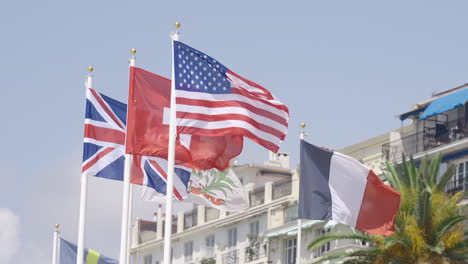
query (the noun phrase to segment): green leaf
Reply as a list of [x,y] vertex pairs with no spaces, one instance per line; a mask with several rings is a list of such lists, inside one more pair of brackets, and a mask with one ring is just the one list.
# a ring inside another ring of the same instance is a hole
[[442,236],[453,227],[455,226],[466,219],[465,216],[456,215],[454,216],[448,217],[443,220],[438,226],[436,229],[436,241],[440,239],[441,239]]
[[440,191],[445,191],[445,189],[447,184],[454,175],[456,171],[456,166],[457,165],[453,164],[447,168],[447,170],[442,176],[438,184],[437,185],[437,189]]
[[437,253],[435,254],[441,255],[443,252],[445,248],[444,243],[441,241],[438,242],[436,246],[428,246],[428,249],[432,252]]
[[437,176],[439,171],[441,159],[442,157],[441,153],[437,153],[432,159],[429,168],[430,181],[429,182],[432,187],[435,183],[436,185]]

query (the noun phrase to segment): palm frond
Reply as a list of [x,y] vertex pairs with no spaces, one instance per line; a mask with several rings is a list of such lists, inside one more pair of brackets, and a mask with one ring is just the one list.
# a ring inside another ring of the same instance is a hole
[[457,165],[453,164],[447,168],[446,172],[442,175],[440,180],[438,184],[437,185],[437,189],[440,191],[445,191],[446,186],[455,173],[456,171],[456,166]]
[[432,159],[430,163],[429,169],[430,181],[429,181],[431,186],[435,184],[436,184],[437,177],[439,170],[442,157],[441,153],[437,153]]
[[[389,172],[386,176],[392,186],[392,188],[397,189],[395,190],[399,191],[401,184],[399,177],[399,175],[397,171],[393,165],[387,161],[386,164]],[[392,184],[393,181],[393,186]]]
[[436,241],[442,238],[443,235],[453,227],[457,225],[459,223],[465,220],[465,216],[456,215],[454,216],[448,217],[441,222],[436,228],[435,231],[436,231],[435,236]]

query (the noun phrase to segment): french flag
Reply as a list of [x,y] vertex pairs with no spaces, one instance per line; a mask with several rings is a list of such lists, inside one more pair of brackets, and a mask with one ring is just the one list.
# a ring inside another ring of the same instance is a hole
[[327,220],[334,220],[338,222],[372,234],[389,236],[394,232],[394,219],[400,206],[400,194],[389,186],[383,183],[375,173],[355,159],[340,153],[318,147],[301,140],[300,151],[300,186],[298,215],[300,219]]

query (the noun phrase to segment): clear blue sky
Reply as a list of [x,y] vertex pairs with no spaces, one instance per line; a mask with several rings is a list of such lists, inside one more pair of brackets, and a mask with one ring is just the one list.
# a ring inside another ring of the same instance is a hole
[[[84,112],[84,81],[88,64],[94,66],[94,88],[121,101],[126,101],[129,49],[137,48],[137,65],[170,78],[170,32],[175,21],[182,21],[181,40],[209,54],[237,73],[266,87],[290,107],[291,115],[289,134],[281,150],[292,154],[295,163],[298,159],[298,123],[307,122],[310,142],[334,148],[340,148],[399,127],[400,123],[394,116],[407,110],[414,104],[429,97],[432,92],[445,90],[468,82],[468,74],[466,1],[252,1],[46,1],[5,1],[0,6],[1,57],[0,70],[2,78],[0,113],[2,120],[0,166],[2,173],[0,188],[0,208],[9,208],[0,212],[0,221],[10,221],[12,239],[18,242],[16,247],[7,241],[0,241],[0,261],[10,258],[10,263],[50,263],[52,226],[56,221],[62,224],[62,234],[69,240],[76,241],[79,181]],[[90,205],[86,245],[117,258],[120,218],[120,183],[90,179]],[[268,152],[248,142],[240,161],[262,162],[268,156]],[[143,216],[151,215],[151,211],[142,207],[138,212]]]

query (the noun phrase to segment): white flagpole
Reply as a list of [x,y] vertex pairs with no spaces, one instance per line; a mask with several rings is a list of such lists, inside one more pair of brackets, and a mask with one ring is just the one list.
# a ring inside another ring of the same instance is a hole
[[[297,234],[296,253],[296,264],[300,264],[301,262],[301,251],[302,229],[302,222],[300,218],[298,218],[297,221]],[[303,140],[307,135],[304,130],[305,126],[305,122],[300,124],[301,128],[300,139]],[[300,178],[299,176],[298,179]]]
[[126,251],[127,257],[127,263],[130,263],[130,256],[131,240],[132,242],[131,235],[132,228],[131,221],[132,217],[133,199],[133,186],[134,185],[130,184],[129,196],[129,200],[128,211],[129,209],[128,218],[128,228],[127,247]]
[[53,249],[52,258],[53,256],[52,264],[57,264],[59,263],[58,256],[59,252],[58,251],[59,243],[58,245],[59,233],[59,224],[56,224],[54,225],[55,229],[53,237]]
[[[80,206],[79,219],[78,233],[77,252],[77,257],[76,264],[83,264],[84,254],[84,248],[85,228],[86,214],[87,192],[87,183],[88,177],[86,173],[82,173],[81,176]],[[93,67],[89,66],[88,69],[88,74],[86,82],[86,88],[93,88],[92,81],[92,75]]]
[[[133,158],[131,154],[125,154],[124,172],[123,191],[122,213],[121,238],[120,243],[120,247],[119,264],[127,264],[127,254],[128,256],[127,247],[128,234],[129,212],[130,187],[130,177],[132,162],[132,158]],[[130,60],[130,66],[135,66],[135,56],[132,56]],[[131,53],[134,54],[136,53],[136,50],[132,48]]]
[[166,185],[167,183],[166,196],[166,207],[165,224],[164,247],[164,264],[170,264],[171,259],[171,247],[172,225],[172,208],[173,186],[175,155],[176,124],[176,101],[175,86],[174,82],[175,78],[174,67],[174,41],[179,40],[179,31],[176,29],[180,27],[180,22],[175,23],[176,31],[172,33],[171,37],[172,39],[172,73],[171,90],[170,113],[169,138],[168,147],[168,161],[167,178]]

